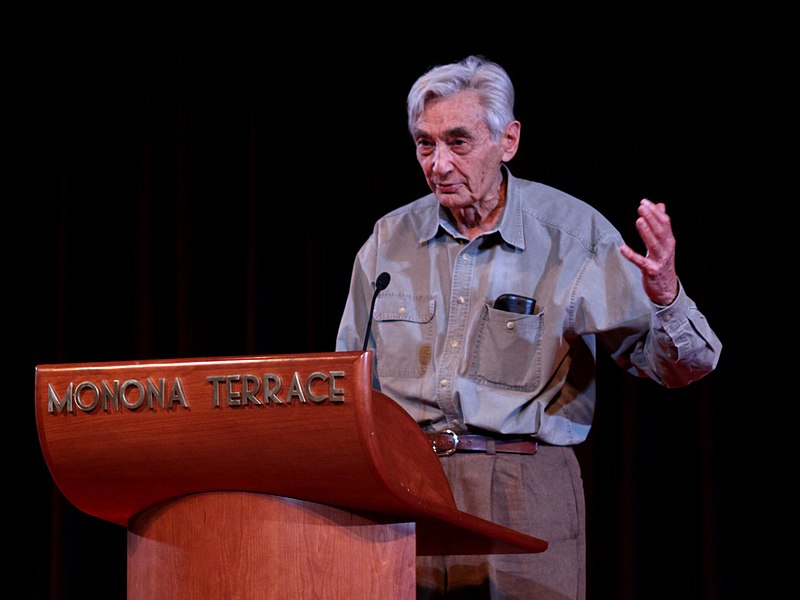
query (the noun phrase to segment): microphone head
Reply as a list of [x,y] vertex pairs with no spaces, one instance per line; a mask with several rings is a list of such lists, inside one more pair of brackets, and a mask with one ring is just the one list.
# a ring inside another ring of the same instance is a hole
[[389,284],[391,279],[390,274],[386,272],[382,272],[377,278],[375,286],[376,290],[382,290],[386,288]]

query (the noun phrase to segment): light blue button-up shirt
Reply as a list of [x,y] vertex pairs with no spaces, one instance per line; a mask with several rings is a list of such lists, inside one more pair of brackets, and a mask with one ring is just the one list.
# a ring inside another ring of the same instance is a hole
[[[596,347],[598,341],[621,367],[634,375],[651,378],[666,387],[682,387],[714,370],[723,346],[682,286],[676,300],[668,307],[656,305],[643,293],[641,272],[618,252],[623,238],[607,219],[588,204],[549,186],[513,177],[507,169],[506,207],[497,227],[471,241],[462,236],[432,193],[381,217],[355,259],[348,299],[339,327],[336,350],[361,350],[377,276],[384,271],[391,275],[390,285],[377,296],[369,346],[374,351],[373,386],[398,402],[423,428],[464,430],[469,427],[505,434],[530,434],[547,443],[570,446],[586,440],[592,421],[595,403]],[[535,314],[523,315],[493,308],[494,299],[507,292],[536,299]]]

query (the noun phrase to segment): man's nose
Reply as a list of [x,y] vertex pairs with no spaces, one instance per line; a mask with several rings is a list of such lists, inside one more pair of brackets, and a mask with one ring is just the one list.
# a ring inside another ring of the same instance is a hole
[[449,147],[445,145],[436,145],[433,156],[433,171],[437,173],[445,173],[451,170],[452,162],[452,153]]

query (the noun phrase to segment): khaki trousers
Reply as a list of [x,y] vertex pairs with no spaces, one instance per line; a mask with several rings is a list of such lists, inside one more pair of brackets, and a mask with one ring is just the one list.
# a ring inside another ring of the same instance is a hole
[[585,600],[585,517],[584,496],[579,464],[572,448],[540,445],[536,455],[467,453],[457,453],[440,459],[449,480],[459,509],[496,523],[548,541],[548,549],[542,553],[478,556],[421,556],[417,558],[417,599],[422,600],[457,599],[547,600]]

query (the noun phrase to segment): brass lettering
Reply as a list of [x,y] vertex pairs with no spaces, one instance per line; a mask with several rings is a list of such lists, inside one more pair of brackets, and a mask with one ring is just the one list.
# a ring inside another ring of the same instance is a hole
[[[283,401],[278,398],[277,393],[282,389],[282,381],[277,375],[271,374],[264,374],[265,403],[273,402],[276,404],[283,404]],[[267,385],[269,381],[271,385]]]
[[[251,405],[257,406],[276,405],[290,405],[295,400],[307,405],[309,398],[313,404],[319,405],[328,402],[341,405],[345,400],[345,390],[340,387],[341,379],[345,377],[345,371],[332,371],[328,373],[320,371],[313,371],[303,378],[301,373],[294,371],[286,386],[280,375],[273,373],[264,373],[261,377],[251,374],[239,374],[208,376],[205,380],[212,385],[211,403],[216,409],[221,406],[236,407]],[[285,394],[280,393],[285,389]]]
[[291,382],[286,402],[290,404],[293,397],[298,397],[301,402],[306,403],[307,401],[303,392],[303,389],[300,383],[298,373],[294,372]]
[[91,413],[96,411],[109,412],[119,412],[123,410],[135,411],[143,406],[152,411],[158,408],[171,410],[178,404],[187,410],[189,406],[180,378],[174,378],[167,390],[167,378],[161,378],[156,381],[149,378],[144,381],[130,379],[120,383],[119,379],[111,382],[104,380],[99,382],[85,381],[76,384],[70,381],[63,395],[59,396],[52,384],[48,384],[48,412],[55,414],[80,412]]

